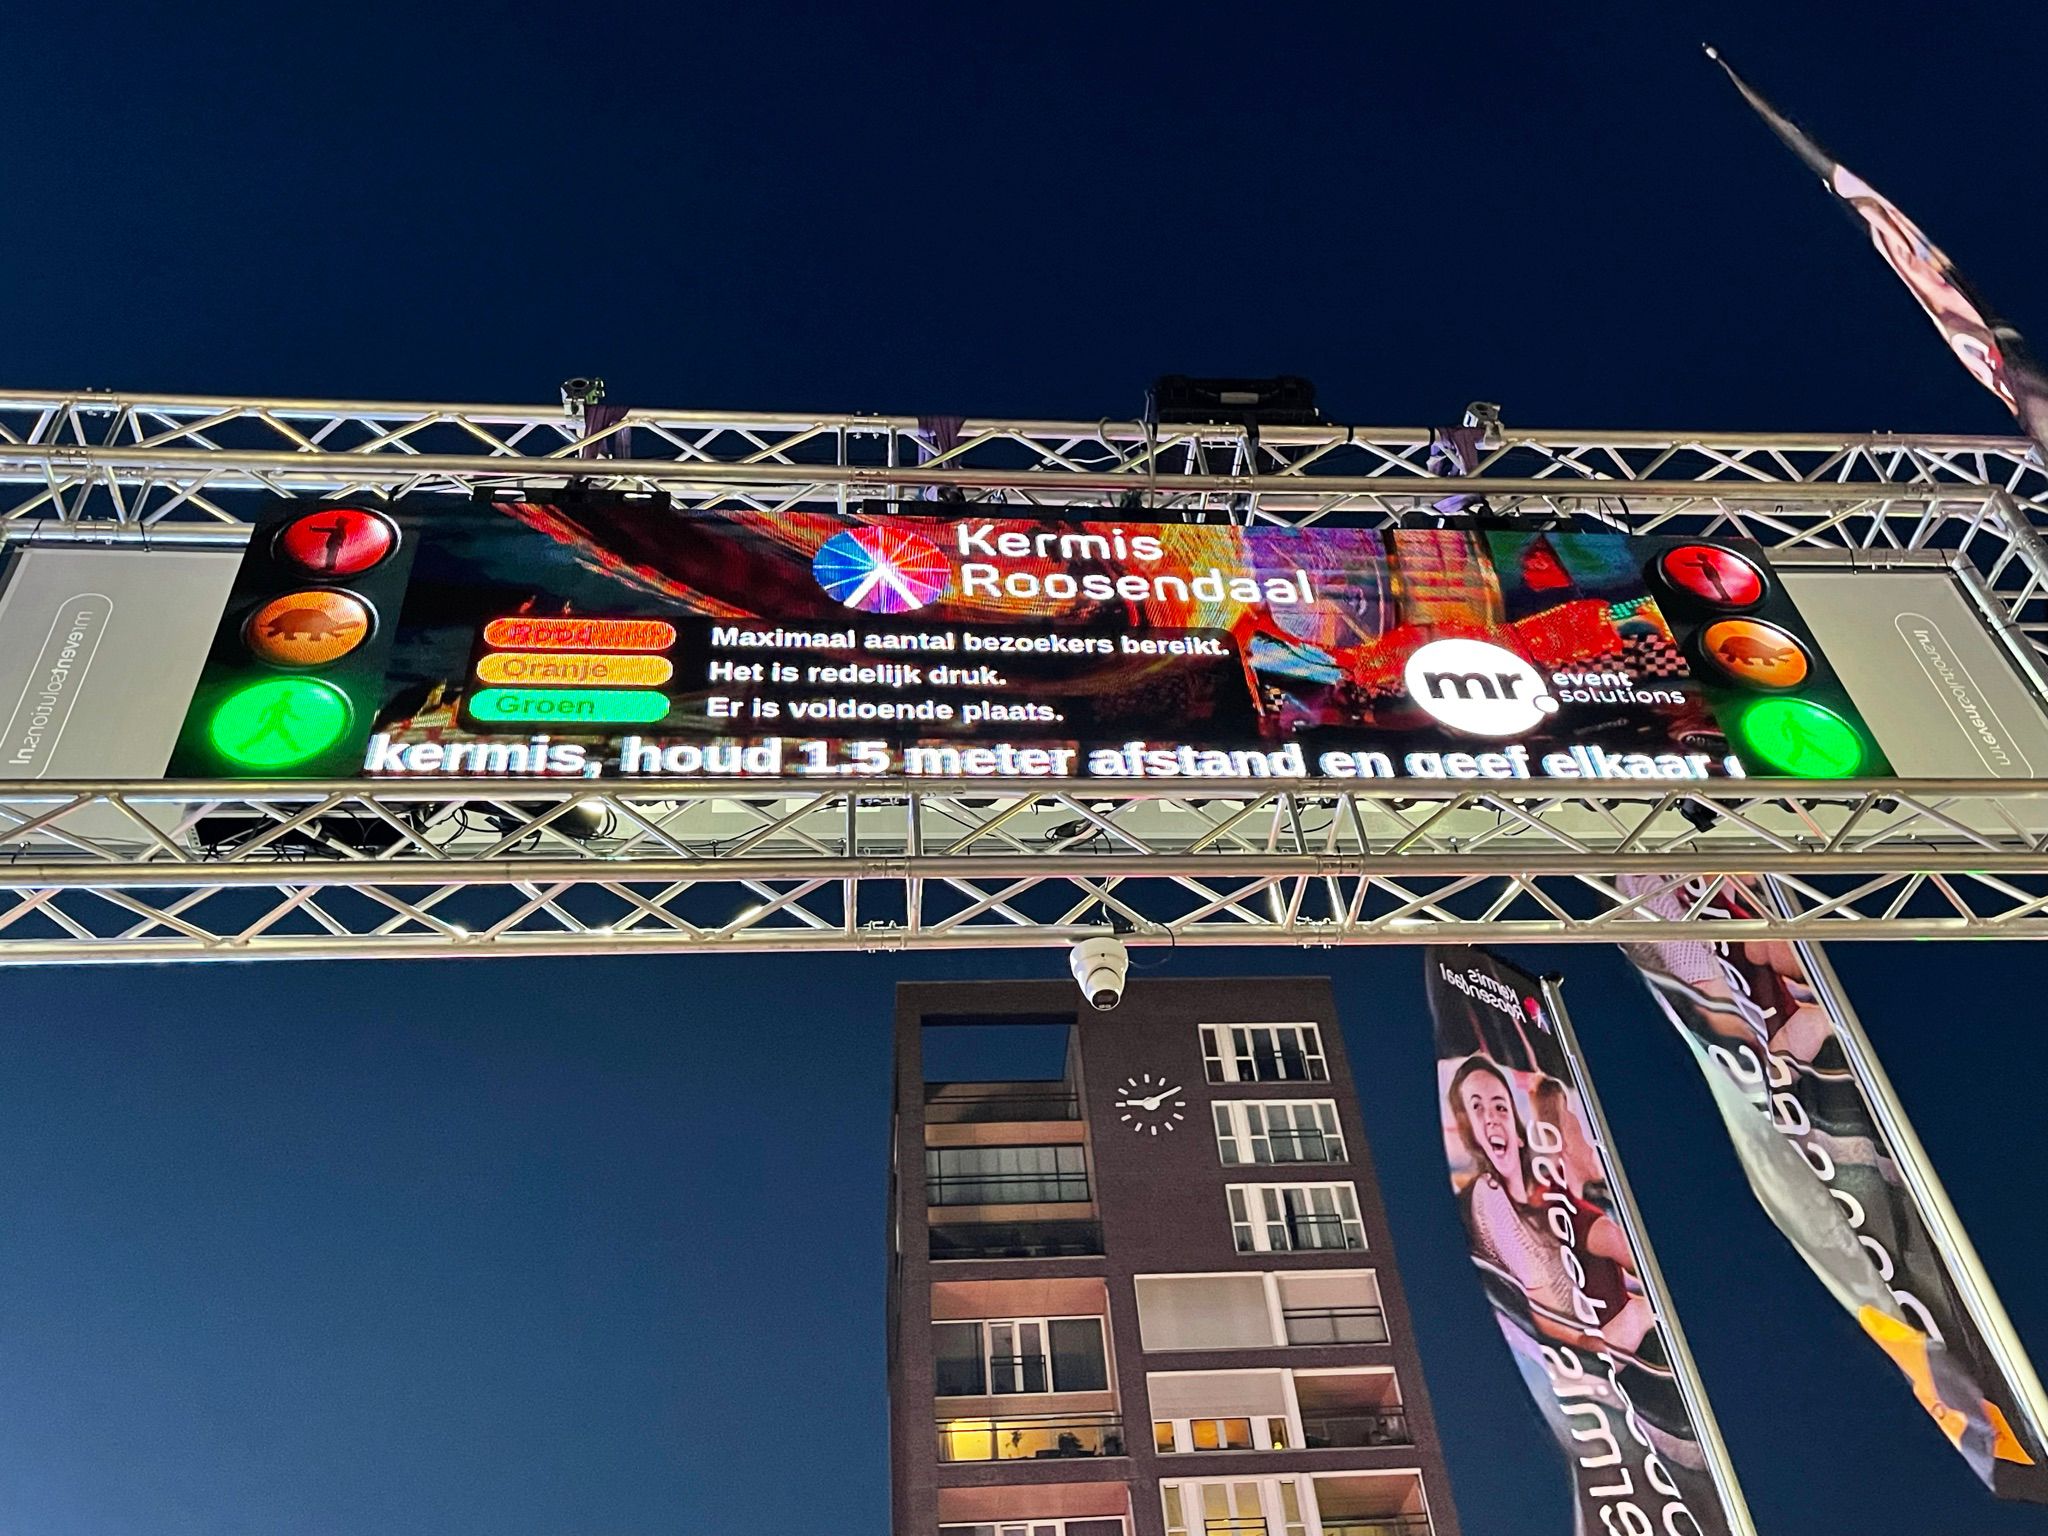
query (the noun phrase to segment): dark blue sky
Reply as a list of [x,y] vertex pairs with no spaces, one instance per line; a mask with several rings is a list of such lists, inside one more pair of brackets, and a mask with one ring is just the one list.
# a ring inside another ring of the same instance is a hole
[[[13,385],[461,400],[546,400],[565,373],[600,371],[627,403],[1092,417],[1130,414],[1157,372],[1309,373],[1339,420],[1425,424],[1483,395],[1524,426],[2007,430],[1874,257],[1697,54],[1698,24],[1653,8],[1226,6],[1163,7],[855,7],[43,8],[10,17],[0,59],[10,237],[0,244],[0,380]],[[888,991],[899,976],[1058,974],[1045,956],[435,964],[0,973],[0,1526],[19,1536],[550,1536],[690,1530],[886,1530],[880,1302]],[[2041,1532],[2048,1513],[1992,1505],[1753,1208],[1681,1050],[1608,952],[1558,952],[1628,1162],[1763,1530],[1922,1536]],[[2048,144],[2027,115],[2048,55],[2036,11],[1949,5],[1914,22],[1861,7],[1715,6],[1712,35],[1757,82],[1919,220],[2010,315],[2048,340]],[[1309,969],[1336,974],[1466,1523],[1475,1536],[1563,1532],[1563,1484],[1471,1282],[1442,1168],[1412,951],[1175,955],[1169,975]],[[1836,956],[2024,1336],[2048,1351],[2048,1250],[2037,1215],[2043,1050],[2031,949],[1845,946]],[[776,1044],[751,1033],[754,1018],[800,1023]]]

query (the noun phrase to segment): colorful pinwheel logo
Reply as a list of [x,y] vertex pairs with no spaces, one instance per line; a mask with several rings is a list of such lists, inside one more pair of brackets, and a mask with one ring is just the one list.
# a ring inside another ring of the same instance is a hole
[[836,533],[820,547],[813,559],[813,572],[823,591],[845,606],[873,614],[898,614],[926,606],[944,594],[950,577],[946,559],[939,547],[918,534],[872,526],[862,526]]

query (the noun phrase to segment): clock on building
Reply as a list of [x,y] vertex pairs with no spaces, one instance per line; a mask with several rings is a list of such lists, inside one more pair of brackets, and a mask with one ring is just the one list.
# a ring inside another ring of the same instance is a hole
[[1169,1085],[1163,1077],[1155,1080],[1150,1073],[1127,1078],[1115,1102],[1123,1122],[1136,1133],[1156,1135],[1163,1129],[1173,1131],[1185,1118],[1185,1107],[1182,1088],[1178,1085]]

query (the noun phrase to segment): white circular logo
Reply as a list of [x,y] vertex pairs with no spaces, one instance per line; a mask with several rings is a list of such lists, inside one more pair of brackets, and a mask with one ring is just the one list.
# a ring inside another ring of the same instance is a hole
[[1403,672],[1408,694],[1431,716],[1456,730],[1480,736],[1503,737],[1526,733],[1559,708],[1559,701],[1551,694],[1544,676],[1525,658],[1501,646],[1471,638],[1450,638],[1427,642],[1410,656]]

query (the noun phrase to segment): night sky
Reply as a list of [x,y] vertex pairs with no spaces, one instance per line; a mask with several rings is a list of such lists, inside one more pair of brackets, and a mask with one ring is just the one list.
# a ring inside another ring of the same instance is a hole
[[[1309,374],[1336,421],[1429,425],[1487,397],[1517,426],[2010,431],[1857,234],[1698,54],[1702,23],[1649,7],[1208,6],[900,7],[16,7],[0,45],[7,239],[0,243],[0,381],[10,386],[464,401],[550,400],[562,376],[596,371],[629,405],[1129,418],[1157,373]],[[0,1526],[14,1536],[532,1536],[887,1529],[882,1306],[889,990],[898,978],[1060,975],[1045,954],[45,970],[0,973]],[[1563,971],[1617,1136],[1762,1531],[1979,1536],[2048,1531],[2048,1510],[1994,1504],[1753,1205],[1684,1050],[1609,950],[1525,954]],[[2048,147],[2029,106],[2048,65],[2039,8],[1783,6],[1714,6],[1711,39],[1819,138],[1915,217],[1997,304],[2048,344]],[[1563,1536],[1566,1481],[1481,1303],[1443,1171],[1416,952],[1146,953],[1168,976],[1309,971],[1334,975],[1467,1533]],[[2039,1218],[2043,1065],[2037,950],[1963,945],[1837,947],[1835,957],[2024,1338],[2048,1354],[2048,1248]]]

